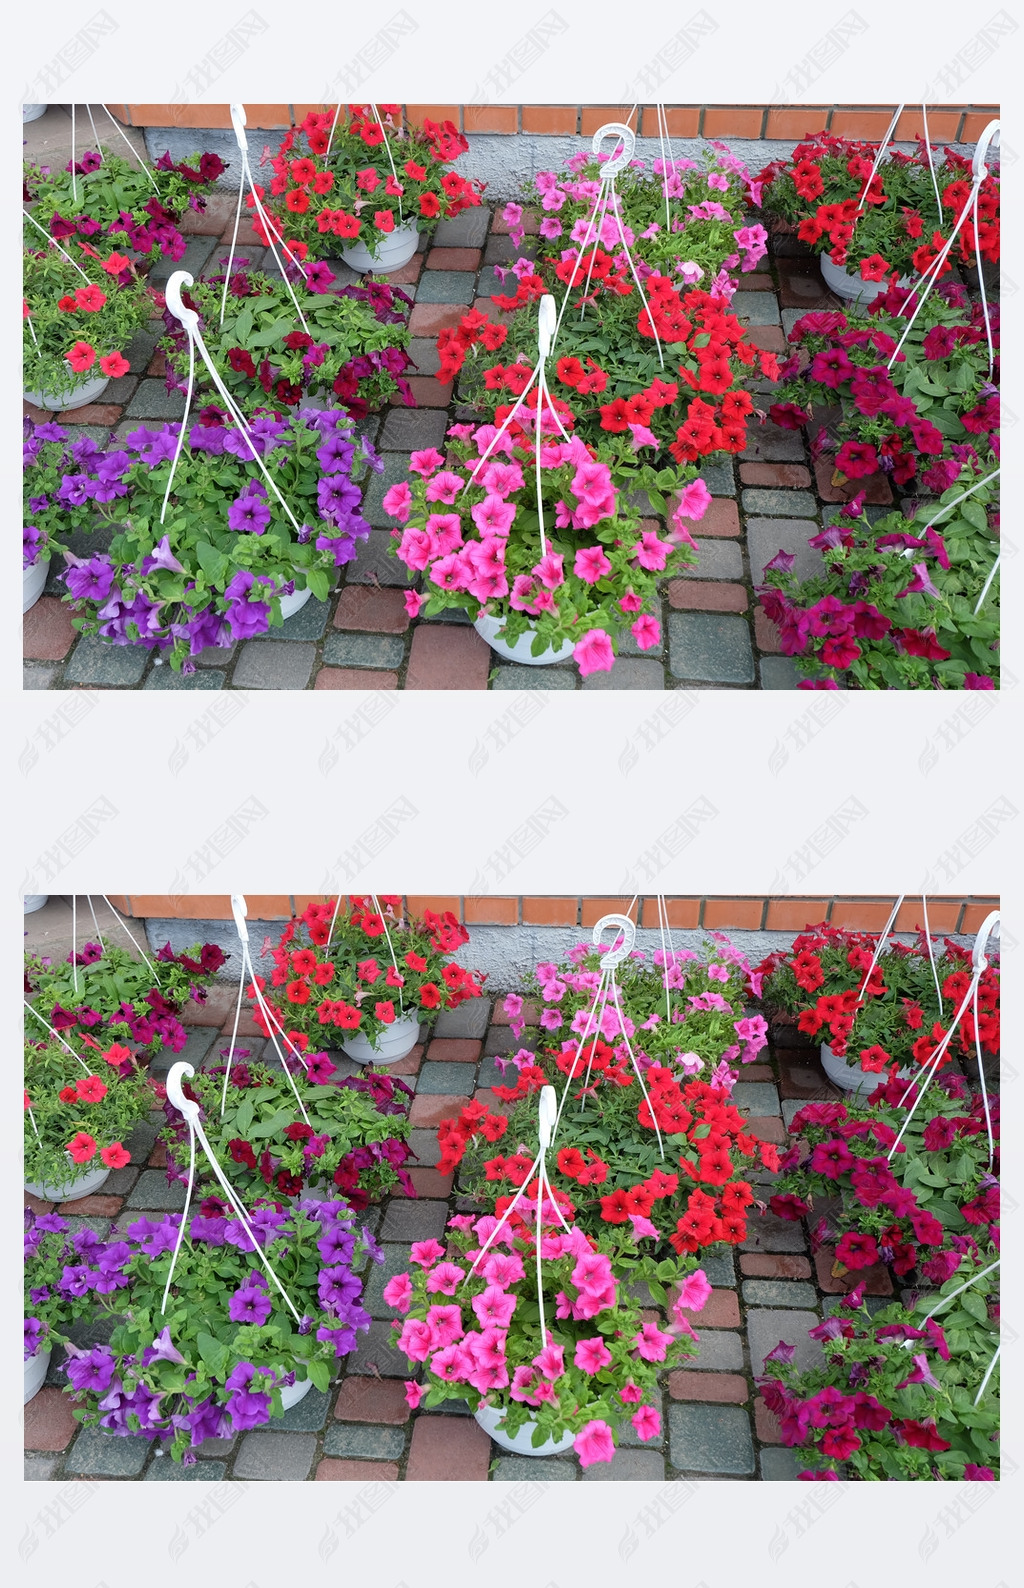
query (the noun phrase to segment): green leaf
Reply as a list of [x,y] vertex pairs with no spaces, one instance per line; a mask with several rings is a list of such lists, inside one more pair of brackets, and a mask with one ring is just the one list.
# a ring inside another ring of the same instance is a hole
[[312,570],[307,575],[307,584],[314,598],[323,601],[327,600],[330,590],[330,580],[328,574],[322,570]]
[[218,584],[222,579],[227,567],[228,559],[207,541],[199,541],[196,546],[196,555],[200,565],[212,585]]
[[197,1347],[202,1361],[209,1367],[212,1377],[216,1378],[222,1375],[229,1353],[228,1348],[225,1344],[209,1334],[200,1331],[197,1335]]
[[987,514],[984,508],[979,502],[969,499],[960,504],[960,515],[975,528],[985,532],[988,528]]
[[984,1323],[988,1321],[988,1314],[986,1302],[976,1291],[968,1290],[959,1299],[960,1307],[979,1322]]
[[331,1378],[330,1367],[326,1361],[316,1360],[308,1363],[308,1377],[313,1383],[315,1388],[323,1392],[328,1390]]

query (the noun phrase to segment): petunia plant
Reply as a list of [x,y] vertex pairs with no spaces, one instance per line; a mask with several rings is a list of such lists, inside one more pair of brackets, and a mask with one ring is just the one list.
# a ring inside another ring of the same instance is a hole
[[[117,1434],[167,1440],[174,1461],[194,1464],[194,1448],[210,1437],[228,1437],[264,1425],[283,1414],[281,1389],[308,1381],[321,1391],[329,1388],[334,1364],[352,1351],[371,1320],[361,1301],[364,1280],[358,1275],[368,1256],[380,1262],[382,1254],[367,1231],[358,1229],[345,1202],[307,1201],[289,1212],[267,1204],[251,1209],[247,1218],[258,1246],[224,1202],[214,1195],[188,1216],[183,1240],[174,1256],[183,1214],[137,1218],[104,1240],[95,1235],[81,1242],[77,1263],[64,1269],[57,1286],[94,1303],[95,1317],[115,1320],[108,1342],[87,1348],[62,1337],[68,1354],[64,1367],[76,1422]],[[280,1285],[266,1272],[264,1257]]]
[[687,1296],[675,1304],[670,1328],[643,1319],[640,1303],[614,1274],[609,1241],[591,1241],[571,1220],[571,1207],[559,1194],[562,1223],[546,1195],[540,1205],[540,1279],[537,1283],[537,1195],[533,1187],[515,1209],[509,1197],[498,1198],[493,1213],[452,1215],[444,1241],[415,1241],[410,1251],[410,1269],[392,1278],[384,1288],[384,1300],[400,1314],[393,1324],[398,1349],[404,1352],[416,1375],[405,1384],[408,1405],[430,1410],[452,1397],[502,1413],[500,1432],[512,1438],[531,1422],[533,1446],[571,1434],[583,1467],[612,1459],[623,1426],[644,1442],[662,1432],[656,1385],[660,1373],[683,1364],[693,1353],[693,1333],[681,1309],[703,1306],[711,1288],[691,1260]]
[[154,1105],[154,1095],[138,1059],[116,1042],[106,1047],[81,1040],[71,1052],[69,1046],[50,1038],[42,1041],[26,1040],[24,1050],[24,1176],[26,1183],[66,1188],[75,1178],[96,1168],[120,1169],[132,1160],[125,1141]]
[[378,901],[352,895],[346,900],[312,900],[300,916],[288,922],[271,954],[274,967],[269,977],[257,975],[256,982],[270,1012],[269,1022],[251,984],[247,995],[254,1002],[253,1017],[264,1036],[280,1030],[296,1050],[314,1052],[333,1037],[337,1043],[355,1033],[372,1041],[398,1020],[412,1016],[421,1024],[431,1025],[442,1009],[453,1009],[466,1000],[480,996],[485,973],[468,970],[455,962],[452,955],[469,940],[469,935],[451,913],[425,910],[422,919],[403,917],[400,896],[382,896]]
[[[286,283],[244,267],[240,259],[224,293],[223,276],[212,276],[184,291],[182,301],[200,314],[200,328],[216,369],[231,395],[244,407],[272,400],[292,409],[311,396],[342,407],[356,420],[383,406],[397,393],[408,407],[415,404],[405,372],[412,364],[407,351],[409,295],[381,280],[331,289],[330,284],[296,288],[306,328],[300,321]],[[168,333],[162,344],[168,361],[167,385],[170,390],[186,390],[188,370],[188,339],[179,321],[165,309]],[[211,399],[216,395],[206,370],[198,375],[197,390]]]
[[[218,1162],[244,1201],[254,1194],[295,1197],[327,1188],[358,1212],[398,1187],[411,1197],[417,1193],[407,1172],[410,1087],[398,1077],[374,1072],[342,1079],[326,1053],[307,1053],[302,1059],[286,1060],[293,1081],[277,1066],[247,1061],[244,1048],[231,1063],[226,1091],[223,1064],[211,1066],[184,1084],[185,1095],[201,1104],[201,1120]],[[161,1136],[167,1148],[169,1182],[188,1180],[188,1129],[177,1110],[165,1102],[168,1124]],[[200,1184],[215,1191],[211,1170],[199,1165]]]
[[181,427],[176,421],[153,430],[141,425],[104,450],[86,437],[74,442],[57,424],[27,427],[25,451],[26,526],[44,533],[65,558],[67,595],[77,630],[118,645],[136,644],[167,653],[173,669],[194,672],[194,656],[208,646],[226,647],[281,624],[281,597],[300,590],[326,600],[338,569],[354,558],[370,530],[360,510],[362,472],[383,467],[367,440],[356,441],[347,411],[304,409],[281,417],[276,409],[255,409],[246,436],[217,404],[210,403],[191,422],[171,480]]
[[[405,127],[398,104],[376,106],[380,119],[365,105],[311,111],[302,124],[287,131],[271,164],[273,175],[268,188],[257,187],[272,229],[269,233],[257,212],[251,222],[258,237],[283,243],[294,259],[320,261],[359,243],[376,257],[382,241],[403,225],[430,232],[440,219],[450,219],[467,207],[477,206],[485,184],[462,177],[451,165],[470,145],[453,123],[425,118],[420,128]],[[307,276],[316,279],[319,267],[302,265]],[[255,209],[251,194],[246,202]]]
[[55,1213],[39,1215],[26,1206],[23,1269],[24,1291],[24,1354],[26,1362],[40,1351],[50,1350],[75,1324],[93,1311],[94,1305],[89,1293],[66,1281],[65,1276],[78,1265],[82,1251],[93,1246],[96,1240],[95,1232],[87,1226],[73,1233],[70,1223]]
[[115,379],[126,374],[130,366],[123,351],[154,311],[153,299],[141,283],[127,257],[112,250],[91,260],[82,252],[78,256],[85,273],[54,249],[28,250],[23,257],[23,383],[25,390],[54,400],[73,397],[75,387],[97,376]]

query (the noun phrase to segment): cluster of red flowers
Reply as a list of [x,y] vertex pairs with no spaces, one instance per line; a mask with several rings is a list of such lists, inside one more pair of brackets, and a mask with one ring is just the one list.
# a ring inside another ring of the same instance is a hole
[[778,363],[774,354],[760,350],[745,340],[744,330],[735,314],[730,314],[720,298],[693,289],[679,301],[690,318],[687,331],[689,355],[696,361],[696,370],[686,364],[678,366],[681,379],[695,391],[722,398],[719,404],[694,398],[669,450],[679,463],[692,462],[714,451],[741,452],[746,445],[745,417],[754,407],[748,392],[732,390],[736,379],[729,362],[732,357],[748,368],[758,363],[767,379],[778,379]]
[[[439,1173],[443,1175],[452,1173],[463,1157],[467,1145],[474,1134],[481,1133],[489,1142],[496,1142],[505,1134],[509,1120],[503,1115],[490,1113],[485,1104],[474,1101],[464,1106],[457,1117],[442,1120],[438,1128],[438,1141],[441,1148],[441,1157],[436,1166]],[[528,1171],[531,1160],[527,1160]]]
[[592,285],[593,289],[577,300],[574,307],[580,307],[583,302],[593,301],[601,290],[620,296],[629,295],[633,290],[633,284],[625,269],[616,272],[614,258],[598,246],[589,258],[577,260],[573,257],[556,261],[554,257],[549,257],[546,262],[554,266],[556,276],[568,286],[573,287],[582,284],[586,287]]
[[498,351],[507,338],[507,326],[492,323],[480,310],[472,309],[464,316],[456,327],[445,328],[439,334],[436,345],[441,363],[435,378],[444,383],[452,382],[463,366],[467,351],[478,343],[489,351]]

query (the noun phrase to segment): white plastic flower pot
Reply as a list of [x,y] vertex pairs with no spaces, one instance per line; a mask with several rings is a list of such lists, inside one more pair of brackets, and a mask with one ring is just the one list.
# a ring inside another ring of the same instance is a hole
[[[884,1077],[885,1072],[865,1072],[857,1061],[851,1063],[843,1056],[837,1056],[827,1044],[822,1044],[820,1050],[821,1063],[827,1077],[836,1086],[862,1101],[873,1092]],[[905,1080],[912,1078],[912,1071],[905,1068],[897,1072],[900,1078]]]
[[409,1054],[418,1041],[419,1015],[415,1013],[398,1017],[391,1025],[383,1029],[373,1043],[360,1032],[340,1042],[342,1049],[350,1058],[362,1063],[387,1064],[397,1062]]
[[524,665],[548,665],[569,659],[572,655],[574,647],[572,640],[568,640],[558,647],[548,647],[538,656],[531,655],[531,649],[535,630],[529,629],[513,644],[507,643],[503,638],[499,638],[499,630],[504,628],[506,620],[481,613],[473,623],[475,631],[503,658]]
[[480,1406],[474,1414],[475,1420],[501,1448],[516,1454],[538,1457],[544,1457],[560,1453],[571,1447],[576,1437],[572,1431],[568,1431],[558,1439],[549,1438],[536,1448],[532,1443],[532,1437],[537,1425],[533,1420],[525,1423],[514,1437],[497,1427],[505,1414],[505,1409],[486,1406]]
[[24,1363],[24,1403],[26,1404],[37,1394],[44,1384],[51,1357],[51,1347],[40,1347],[32,1357],[26,1359]]
[[411,260],[417,251],[418,229],[414,221],[397,226],[389,233],[380,233],[376,241],[376,252],[372,252],[361,242],[341,250],[341,258],[350,268],[362,272],[390,272],[400,268]]
[[23,613],[31,609],[39,599],[44,589],[49,569],[49,557],[39,556],[34,564],[23,569]]
[[92,402],[102,394],[109,382],[108,377],[100,375],[72,384],[56,396],[36,391],[23,391],[24,399],[40,408],[55,412],[75,410]]
[[[110,1170],[101,1165],[82,1174],[70,1173],[67,1181],[62,1184],[50,1184],[43,1182],[25,1182],[24,1189],[40,1199],[55,1202],[67,1201],[79,1198],[99,1190],[109,1177]],[[73,1160],[69,1158],[69,1163],[74,1171]]]
[[281,615],[283,621],[294,615],[305,606],[311,595],[311,589],[307,588],[301,591],[293,591],[290,595],[280,596]]
[[23,104],[23,124],[34,121],[41,118],[49,108],[48,104]]
[[301,1383],[296,1382],[291,1385],[283,1386],[280,1391],[283,1409],[286,1411],[301,1401],[313,1386],[312,1380],[308,1378]]
[[[851,271],[833,263],[826,252],[818,256],[823,278],[826,284],[835,295],[860,307],[865,307],[888,290],[888,281],[865,281],[860,276],[858,267]],[[898,283],[904,290],[913,284],[909,278],[901,277]]]
[[33,913],[42,908],[48,901],[49,895],[24,895],[24,914]]

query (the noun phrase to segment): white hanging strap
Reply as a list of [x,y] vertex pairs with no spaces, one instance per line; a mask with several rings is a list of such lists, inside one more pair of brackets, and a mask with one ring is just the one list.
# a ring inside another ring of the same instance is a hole
[[537,1286],[543,1349],[548,1345],[545,1321],[541,1262],[542,1225],[541,1221],[542,1205],[546,1193],[557,1217],[566,1233],[571,1234],[570,1226],[565,1222],[547,1173],[545,1157],[553,1135],[554,1125],[557,1118],[554,1088],[547,1085],[541,1088],[538,1101],[538,1127],[539,1147],[530,1169],[509,1205],[482,1246],[462,1283],[465,1284],[474,1272],[501,1230],[509,1220],[517,1204],[524,1195],[533,1175],[537,1173],[537,1187],[535,1237]]
[[[243,104],[232,104],[229,108],[236,142],[241,155],[242,165],[239,187],[239,196],[232,239],[229,251],[222,297],[221,326],[223,320],[227,289],[237,240],[242,194],[247,180],[257,210],[264,223],[270,247],[290,295],[304,333],[311,334],[297,297],[278,256],[274,240],[275,228],[268,218],[259,198],[249,162],[246,132],[246,114]],[[302,264],[289,249],[281,238],[282,247],[291,262],[302,271]]]
[[297,1323],[301,1323],[301,1316],[286,1293],[271,1264],[260,1246],[250,1225],[246,1211],[216,1160],[199,1119],[200,1105],[187,1098],[182,1089],[182,1078],[196,1074],[194,1067],[183,1060],[171,1066],[166,1084],[167,1098],[182,1114],[188,1124],[190,1143],[190,1159],[185,1203],[161,1305],[161,1315],[165,1313],[175,1266],[184,1235],[194,1181],[197,1137],[234,1213],[251,1241],[256,1258],[269,1275]]
[[986,1389],[1001,1352],[1001,1342],[997,1347],[991,1359],[973,1403],[975,1407],[978,1405]]
[[71,173],[74,204],[77,208],[77,180],[75,168],[76,160],[75,106],[73,102],[70,107],[71,131]]
[[941,1022],[943,1007],[943,999],[939,981],[936,960],[929,927],[926,897],[922,893],[922,907],[924,923],[924,931],[933,978],[937,996],[939,1016]]
[[[371,103],[370,108],[382,131],[384,145],[396,186],[401,187],[402,185],[399,181],[393,156],[385,125],[376,105]],[[399,223],[403,221],[402,195],[398,194],[398,209]]]
[[[926,1322],[958,1296],[981,1280],[1000,1266],[1000,1259],[997,1258],[992,1264],[970,1278],[954,1290],[946,1295],[927,1313],[922,1321]],[[915,1342],[907,1341],[903,1345],[908,1346]]]
[[940,224],[942,215],[942,206],[930,140],[927,116],[927,105],[922,102],[923,134],[928,162],[936,203],[937,214]]
[[24,316],[25,323],[27,324],[34,346],[38,347],[38,340],[32,322],[32,318],[30,314]]
[[[160,985],[160,976],[155,966],[149,959],[124,920],[120,920],[120,924],[128,936],[132,944],[138,951],[157,984]],[[116,913],[107,895],[100,896],[114,915]]]
[[[379,900],[376,895],[371,894],[371,900],[382,921],[385,935],[396,976],[402,981],[395,953],[384,912],[381,908]],[[404,1002],[402,994],[402,986],[397,987],[400,1009],[404,1014]]]
[[81,267],[66,251],[45,229],[28,211],[23,211],[23,217],[29,221],[44,237],[49,245],[55,248],[78,272],[88,284],[92,284],[89,277]]
[[[973,212],[973,228],[975,244],[975,255],[989,354],[988,374],[991,379],[994,363],[994,347],[980,247],[979,224],[979,207],[976,201]],[[988,174],[986,159],[989,149],[993,146],[998,150],[1000,143],[1000,123],[997,121],[987,124],[976,146],[973,161],[973,171],[976,179],[980,171],[979,192],[980,198],[980,184]]]
[[898,898],[884,928],[877,941],[870,965],[859,990],[855,1008],[859,1008],[864,996],[865,991],[881,955],[905,897],[902,893]]
[[673,968],[675,963],[675,953],[671,938],[666,899],[665,895],[657,894],[658,919],[663,955],[663,978],[666,1001],[666,1021],[671,1026],[671,1003],[669,981],[669,971],[670,955]]
[[147,176],[156,194],[160,198],[160,191],[154,176],[147,163],[138,153],[116,119],[109,110],[105,103],[100,107],[105,111],[108,117],[128,147],[131,153]]
[[555,325],[554,297],[545,293],[540,300],[538,316],[538,360],[525,387],[480,457],[470,470],[460,494],[476,483],[476,477],[494,450],[502,435],[507,433],[516,413],[524,404],[527,396],[535,381],[538,385],[538,398],[534,431],[535,468],[541,558],[547,554],[547,544],[545,535],[541,483],[542,412],[545,402],[567,444],[571,439],[565,430],[552,400],[546,381],[545,362],[551,350]]
[[973,1007],[975,1046],[989,1145],[988,1168],[991,1172],[995,1150],[990,1108],[981,1047],[979,1027],[979,988],[980,978],[989,965],[985,952],[990,936],[1000,937],[1000,913],[996,911],[987,916],[976,934],[972,957],[979,978],[974,987]]
[[92,895],[86,896],[100,948],[105,950],[105,946],[94,907],[92,901]]
[[341,107],[340,102],[336,107],[334,118],[331,127],[327,147],[325,154],[325,159],[329,156],[332,142],[339,118]]
[[82,1057],[77,1053],[55,1028],[50,1025],[36,1008],[25,999],[24,1002],[25,1006],[58,1042],[80,1063],[87,1074],[94,1074]]
[[857,214],[859,215],[865,202],[866,195],[877,172],[884,154],[892,138],[905,105],[901,103],[897,108],[876,154],[869,177],[857,207]]
[[92,130],[97,152],[102,162],[102,152],[100,148],[100,141],[91,109],[91,104],[86,103],[86,108]]
[[573,266],[559,310],[552,337],[553,347],[573,288],[573,282],[592,234],[594,241],[584,294],[588,293],[591,275],[600,241],[600,225],[609,207],[615,218],[624,252],[644,310],[648,313],[661,367],[665,368],[661,343],[623,231],[618,196],[615,189],[615,177],[631,160],[635,146],[635,135],[626,123],[609,123],[596,130],[592,140],[592,151],[597,157],[601,142],[607,137],[614,137],[623,146],[601,166],[598,194]]
[[184,327],[189,340],[190,356],[188,386],[178,442],[167,483],[160,518],[163,522],[178,461],[182,450],[194,386],[194,361],[193,350],[197,348],[220,396],[227,408],[263,476],[294,528],[299,532],[301,527],[278,488],[257,449],[252,438],[247,420],[225,386],[210,357],[198,327],[199,315],[184,305],[181,296],[181,288],[193,285],[193,277],[185,271],[177,271],[168,280],[165,290],[167,306]]
[[666,215],[666,232],[671,233],[671,214],[669,198],[669,167],[671,163],[671,146],[665,105],[659,102],[656,106],[659,142],[661,150],[663,168],[662,181]]
[[79,990],[78,983],[77,950],[77,897],[72,894],[72,950],[71,961],[74,991],[77,998]]
[[[249,938],[246,922],[247,908],[244,895],[231,895],[230,900],[233,917],[239,934],[242,953],[242,964],[241,975],[243,984],[246,974],[250,977],[257,1003],[267,1025],[268,1033],[305,1123],[312,1129],[309,1117],[297,1087],[278,1044],[275,1029],[280,1033],[291,1053],[298,1058],[304,1068],[308,1073],[308,1064],[304,1056],[284,1032],[283,1027],[274,1017],[258,983],[249,948]],[[233,1033],[222,1094],[222,1112],[223,1109],[235,1038]],[[237,1032],[238,1012],[236,1007],[235,1030]]]
[[[227,1090],[237,1037],[241,1006],[245,982],[244,954],[241,966],[233,1027],[226,1060],[221,1102],[221,1118],[223,1119],[226,1107]],[[246,922],[247,907],[243,896],[233,895],[230,899],[233,916],[240,940],[244,944],[248,942],[248,932]]]
[[997,555],[980,594],[974,610],[975,617],[980,610],[990,589],[1001,560],[1001,552]]
[[328,933],[327,944],[325,944],[325,948],[329,946],[334,927],[337,920],[338,914],[340,909],[342,896],[339,892],[335,902],[335,907]]

